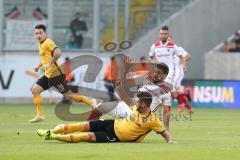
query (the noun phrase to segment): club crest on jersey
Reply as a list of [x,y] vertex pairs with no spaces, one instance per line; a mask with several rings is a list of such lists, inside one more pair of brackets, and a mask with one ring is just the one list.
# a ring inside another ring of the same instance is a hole
[[169,49],[168,47],[167,52],[170,52],[170,48]]

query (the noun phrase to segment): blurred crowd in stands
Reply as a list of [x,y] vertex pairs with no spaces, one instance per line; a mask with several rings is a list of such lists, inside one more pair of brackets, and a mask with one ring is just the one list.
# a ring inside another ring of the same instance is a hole
[[232,40],[230,41],[225,41],[224,44],[224,52],[240,52],[240,32],[236,32]]
[[[74,19],[70,22],[69,27],[70,33],[69,37],[67,34],[67,38],[68,40],[64,48],[69,49],[78,49],[82,48],[84,40],[84,36],[85,36],[88,30],[87,24],[84,20],[84,17],[79,13],[81,12],[76,12],[75,15]],[[14,6],[9,12],[5,13],[5,18],[14,20],[23,19],[23,14],[21,10],[16,6]],[[35,20],[43,20],[48,18],[48,16],[40,7],[36,7],[32,12],[32,18]]]

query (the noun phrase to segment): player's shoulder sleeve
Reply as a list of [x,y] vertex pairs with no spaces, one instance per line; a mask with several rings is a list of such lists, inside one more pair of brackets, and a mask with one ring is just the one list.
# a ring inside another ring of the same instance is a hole
[[186,53],[183,52],[186,52],[183,48],[178,46],[179,45],[174,44],[173,49],[174,47],[174,53],[178,56],[184,56],[182,55]]
[[187,51],[183,48],[182,47],[178,47],[179,54],[182,56],[184,56],[188,55]]
[[47,39],[47,46],[48,48],[51,52],[55,49],[59,47],[54,43],[55,42],[50,39]]
[[173,48],[177,45],[172,41],[170,41],[167,43],[167,47],[169,47]]
[[157,119],[151,122],[151,129],[157,133],[161,133],[165,131],[165,130],[160,120],[158,119]]

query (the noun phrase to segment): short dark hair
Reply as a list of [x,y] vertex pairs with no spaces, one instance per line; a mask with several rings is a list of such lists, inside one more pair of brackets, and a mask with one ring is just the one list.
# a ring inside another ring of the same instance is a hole
[[43,29],[44,32],[46,32],[46,26],[43,24],[39,24],[35,26],[35,29]]
[[146,105],[150,107],[150,106],[152,102],[152,95],[150,93],[146,92],[141,92],[141,91],[137,93],[137,96],[140,100],[141,101],[145,103]]
[[168,74],[169,72],[169,67],[164,63],[160,63],[155,65],[155,70],[162,70],[164,74]]
[[169,27],[165,25],[166,26],[163,26],[159,29],[163,30],[167,30],[168,32],[169,28]]

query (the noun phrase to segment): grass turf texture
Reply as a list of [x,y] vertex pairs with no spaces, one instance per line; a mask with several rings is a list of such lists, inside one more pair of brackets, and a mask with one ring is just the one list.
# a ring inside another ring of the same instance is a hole
[[[221,109],[217,108],[207,109],[196,109],[194,115],[190,118],[187,119],[182,117],[172,119],[170,124],[172,134],[177,141],[176,145],[166,144],[161,137],[153,132],[146,137],[143,143],[100,143],[96,144],[92,143],[77,143],[73,144],[56,141],[46,141],[36,135],[36,130],[40,128],[52,128],[56,125],[64,122],[56,118],[53,105],[45,105],[46,120],[42,122],[34,124],[29,123],[28,120],[34,116],[34,105],[0,105],[0,159],[16,159],[20,160],[31,159],[39,160],[48,159],[54,160],[69,159],[86,159],[91,160],[95,159],[112,160],[123,159],[140,160],[144,159],[153,160],[157,159],[168,160],[240,160],[240,110],[234,109]],[[77,113],[83,110],[87,110],[87,107],[83,105],[72,106],[72,112]],[[172,112],[177,112],[174,108]]]

